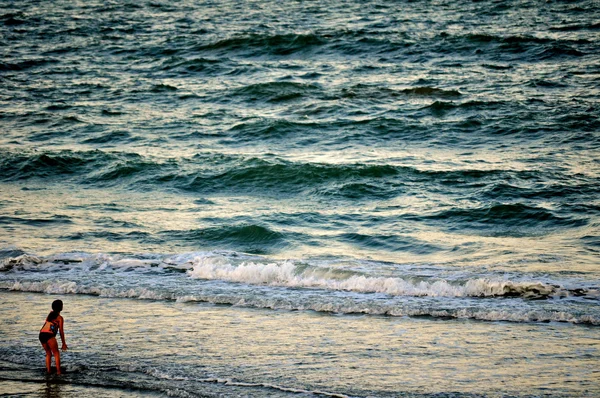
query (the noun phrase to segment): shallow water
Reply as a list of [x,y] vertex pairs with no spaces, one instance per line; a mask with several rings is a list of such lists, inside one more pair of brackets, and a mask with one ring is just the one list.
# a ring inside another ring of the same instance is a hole
[[[104,351],[84,343],[92,330],[72,330],[81,354],[71,353],[71,366],[83,366],[61,395],[97,387],[96,394],[133,394],[265,395],[287,395],[287,388],[363,396],[422,394],[580,396],[599,392],[592,371],[600,322],[599,226],[600,12],[595,1],[411,2],[358,1],[270,2],[57,1],[50,4],[31,0],[0,3],[0,186],[0,294],[14,305],[1,307],[8,320],[34,309],[41,320],[55,296],[92,312],[71,314],[73,322],[97,312],[112,319],[117,310],[94,309],[102,304],[123,308],[135,324],[154,312],[185,325],[201,313],[219,325],[245,319],[228,330],[209,330],[231,344],[248,337],[243,349],[260,351],[239,357],[212,337],[208,339],[225,353],[220,360],[202,357],[192,343],[180,349],[170,341],[189,341],[183,328],[160,334],[174,354],[169,363],[145,347],[133,325],[117,325],[114,336],[126,340],[118,357],[103,357],[101,370],[84,355]],[[36,395],[40,374],[29,372],[37,345],[31,340],[12,340],[23,357],[5,358],[2,373],[13,389]],[[301,339],[321,347],[323,334],[335,341],[323,356],[309,354]],[[437,336],[400,345],[390,325],[420,336]],[[19,336],[18,326],[34,334],[39,320],[31,324],[0,325],[0,333]],[[261,346],[258,321],[277,333]],[[409,350],[400,362],[393,362],[396,351]],[[288,336],[290,324],[299,325],[298,335]],[[122,370],[139,362],[141,371]],[[558,342],[558,335],[571,337],[572,342]],[[165,381],[161,374],[185,378]],[[204,382],[213,378],[239,383]],[[578,341],[590,351],[577,351]]]
[[[323,394],[337,396],[449,396],[453,394],[485,396],[525,396],[545,393],[561,396],[593,396],[599,392],[597,360],[600,347],[600,335],[597,328],[559,324],[533,324],[384,317],[360,315],[344,316],[304,311],[268,311],[246,308],[189,303],[101,298],[77,295],[60,297],[68,304],[63,313],[70,349],[61,357],[68,371],[62,378],[50,377],[75,388],[106,386],[127,390],[135,386],[143,393],[160,393],[175,396],[215,395],[236,396],[275,396]],[[45,314],[38,303],[51,298],[37,294],[2,292],[5,345],[2,349],[3,364],[0,376],[30,383],[43,383],[43,351],[36,340],[35,326]],[[14,311],[15,307],[22,309],[18,316]]]

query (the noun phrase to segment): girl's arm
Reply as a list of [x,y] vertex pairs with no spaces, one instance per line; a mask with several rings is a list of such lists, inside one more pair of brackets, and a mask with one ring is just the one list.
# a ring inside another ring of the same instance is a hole
[[65,338],[64,331],[64,320],[62,316],[60,316],[58,317],[59,325],[59,330],[62,343],[62,350],[65,351],[68,349]]

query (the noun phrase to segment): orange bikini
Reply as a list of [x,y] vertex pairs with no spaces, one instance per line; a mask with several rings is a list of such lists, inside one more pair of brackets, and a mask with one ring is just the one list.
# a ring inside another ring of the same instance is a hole
[[56,336],[57,333],[59,328],[59,324],[58,319],[53,320],[55,321],[46,321],[40,331],[39,335],[39,339],[43,345],[44,344],[47,343],[48,340]]

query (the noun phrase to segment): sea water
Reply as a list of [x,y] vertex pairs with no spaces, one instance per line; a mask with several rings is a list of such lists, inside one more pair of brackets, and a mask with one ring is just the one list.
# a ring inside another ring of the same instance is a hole
[[[313,396],[592,396],[600,394],[600,199],[600,9],[595,1],[359,1],[283,2],[141,1],[0,2],[0,300],[0,392],[30,396]],[[44,354],[36,337],[52,301],[62,298],[69,351],[62,356],[66,375],[44,377]]]

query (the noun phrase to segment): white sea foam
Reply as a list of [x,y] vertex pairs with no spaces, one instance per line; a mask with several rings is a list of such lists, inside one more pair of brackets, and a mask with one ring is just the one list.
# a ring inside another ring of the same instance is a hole
[[324,275],[321,269],[311,268],[302,269],[290,261],[275,263],[264,263],[244,262],[237,266],[213,257],[200,257],[193,260],[193,268],[187,271],[192,278],[211,280],[221,280],[241,283],[299,288],[314,288],[341,291],[350,291],[364,293],[382,293],[395,296],[465,297],[521,296],[527,298],[536,298],[557,295],[567,295],[567,290],[539,282],[517,282],[505,280],[492,280],[485,278],[472,279],[462,283],[451,283],[445,280],[429,281],[413,281],[395,277],[374,277],[356,274],[352,275],[328,273]]
[[78,288],[76,283],[71,281],[47,282],[49,281],[39,282],[27,282],[15,281],[12,285],[7,286],[7,290],[18,291],[41,292],[49,294],[72,294],[81,293]]
[[506,307],[494,308],[477,307],[469,308],[439,309],[401,304],[397,302],[382,303],[378,301],[359,301],[350,299],[334,300],[330,298],[310,299],[304,299],[300,297],[289,297],[285,298],[260,295],[249,296],[214,294],[185,295],[179,296],[160,292],[145,288],[124,289],[100,287],[88,287],[80,286],[73,282],[60,281],[52,282],[24,282],[16,281],[11,283],[7,282],[0,282],[0,289],[16,291],[35,292],[54,294],[86,294],[117,298],[126,298],[146,300],[166,300],[186,303],[197,302],[279,310],[309,310],[313,311],[343,314],[354,314],[358,313],[372,315],[401,316],[424,316],[492,321],[529,322],[564,322],[600,325],[600,317],[588,314],[575,314],[565,311],[557,311],[527,308]]
[[37,268],[38,265],[43,262],[43,260],[35,256],[24,254],[19,256],[6,258],[0,261],[0,271],[8,271],[14,268],[33,269]]
[[56,271],[75,270],[79,269],[92,272],[113,271],[126,271],[136,270],[141,272],[151,270],[164,270],[167,268],[180,268],[184,270],[191,266],[188,260],[190,256],[207,255],[206,253],[193,253],[186,256],[182,255],[170,257],[149,254],[134,258],[125,256],[102,253],[93,254],[76,252],[74,253],[60,253],[52,256],[42,257],[26,254],[20,255],[16,257],[11,257],[0,260],[0,272],[6,272],[10,271],[14,273],[33,271]]
[[[589,298],[600,298],[600,292],[591,289],[572,292],[555,284],[550,284],[539,281],[519,281],[489,278],[468,278],[458,281],[451,281],[440,279],[421,280],[409,277],[387,277],[367,275],[352,271],[341,271],[312,264],[297,265],[294,261],[260,262],[258,258],[234,256],[209,252],[206,253],[191,253],[169,257],[150,255],[133,258],[104,254],[66,253],[47,258],[25,255],[3,260],[0,264],[0,271],[10,271],[15,273],[32,271],[74,271],[78,269],[88,272],[163,272],[170,269],[178,269],[187,273],[192,278],[208,280],[218,280],[248,284],[300,288],[310,288],[363,293],[379,293],[397,296],[464,297],[489,297],[510,296],[531,298],[565,297],[583,292]],[[100,290],[93,294],[104,295]],[[51,287],[60,290],[66,287]]]
[[133,298],[147,300],[175,300],[175,296],[158,292],[151,289],[143,288],[133,288],[127,289],[111,288],[99,286],[81,286],[74,282],[70,281],[44,281],[40,282],[20,281],[12,282],[0,282],[0,288],[12,291],[36,292],[50,294],[86,294],[104,297],[123,298]]
[[[354,313],[395,316],[426,316],[521,322],[553,321],[599,325],[600,321],[596,311],[588,311],[571,300],[560,301],[473,300],[468,298],[479,297],[507,297],[551,299],[568,296],[585,296],[580,299],[593,304],[597,302],[600,292],[594,288],[568,290],[555,284],[533,281],[469,277],[454,280],[413,278],[409,276],[386,277],[362,274],[354,270],[341,269],[312,262],[296,263],[292,261],[260,262],[258,258],[243,258],[216,253],[197,253],[193,256],[128,258],[103,254],[79,255],[73,253],[46,259],[23,255],[12,259],[10,269],[5,269],[0,282],[0,289],[55,294],[85,294],[105,297],[176,301],[181,303],[198,302],[280,310],[307,310],[345,314]],[[185,274],[172,275],[163,283],[157,284],[155,269],[172,267],[187,271],[187,276],[194,279],[240,283],[246,286],[217,283],[198,283],[188,279],[182,286],[175,285]],[[94,271],[104,274],[102,278],[93,277]],[[319,295],[310,290],[319,288]],[[51,277],[41,280],[46,275]]]

